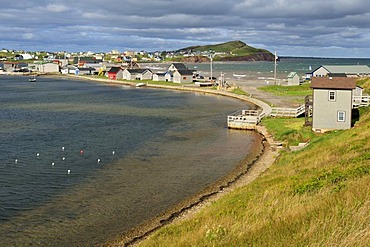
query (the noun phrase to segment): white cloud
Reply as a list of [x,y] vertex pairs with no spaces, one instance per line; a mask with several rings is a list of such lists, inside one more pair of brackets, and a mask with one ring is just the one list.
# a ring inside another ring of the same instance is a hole
[[35,35],[31,33],[26,33],[22,35],[24,39],[29,40],[30,40],[34,39]]
[[50,12],[55,13],[59,13],[66,12],[68,9],[65,5],[61,4],[48,4],[46,7],[47,11]]

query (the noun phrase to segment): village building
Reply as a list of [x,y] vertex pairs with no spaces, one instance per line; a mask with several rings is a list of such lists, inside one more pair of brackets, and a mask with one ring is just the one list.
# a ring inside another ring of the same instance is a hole
[[102,63],[103,61],[102,59],[98,59],[95,57],[90,57],[78,56],[73,58],[73,64],[78,66],[79,67],[83,67],[85,63],[93,64],[93,63],[97,64],[95,63]]
[[189,70],[186,66],[185,64],[181,63],[173,63],[168,67],[167,71],[171,71],[172,72],[180,70]]
[[194,75],[193,76],[193,71],[188,69],[185,64],[181,63],[172,63],[167,70],[166,81],[171,81],[175,83],[192,83]]
[[153,76],[153,72],[149,69],[125,69],[123,72],[123,79],[128,80],[152,80]]
[[30,54],[27,53],[23,54],[18,54],[14,56],[15,60],[32,60],[33,58],[34,57]]
[[295,72],[290,72],[288,75],[287,80],[288,78],[287,85],[289,86],[296,85],[300,85],[300,79],[299,75]]
[[334,77],[336,73],[337,75],[342,74],[346,76],[347,77],[365,77],[370,76],[370,67],[366,65],[322,65],[316,69],[311,72],[312,73],[312,77],[321,77],[330,76]]
[[60,67],[58,63],[37,62],[36,62],[34,63],[32,63],[28,64],[28,67],[29,71],[41,73],[56,73],[60,72]]
[[85,67],[81,68],[78,68],[79,72],[79,75],[93,75],[95,73],[96,69],[92,67],[88,68],[84,68]]
[[166,74],[168,73],[164,72],[159,72],[161,73],[154,73],[153,76],[153,81],[166,81]]
[[172,81],[175,83],[192,83],[193,81],[193,72],[189,70],[178,70],[173,72],[173,76]]
[[168,82],[173,82],[173,74],[175,74],[171,71],[167,71],[165,74],[165,81]]
[[313,131],[320,132],[341,129],[347,129],[351,128],[352,119],[353,97],[353,91],[356,87],[356,78],[340,77],[312,77],[311,87],[313,90],[313,98],[312,127]]
[[107,72],[108,76],[109,79],[114,80],[123,79],[123,72],[121,68],[119,67],[111,67],[109,71]]

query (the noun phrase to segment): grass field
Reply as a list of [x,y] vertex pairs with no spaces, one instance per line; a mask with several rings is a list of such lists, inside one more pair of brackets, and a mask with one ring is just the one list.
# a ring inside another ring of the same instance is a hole
[[305,84],[294,86],[287,86],[275,85],[271,85],[257,88],[260,90],[272,93],[276,95],[293,96],[301,96],[312,95],[312,89],[310,88],[310,84],[307,83]]

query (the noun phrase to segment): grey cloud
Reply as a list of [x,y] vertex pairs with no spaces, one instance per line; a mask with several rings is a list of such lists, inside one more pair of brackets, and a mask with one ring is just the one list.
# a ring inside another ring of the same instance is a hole
[[370,11],[367,0],[319,0],[304,1],[288,0],[233,0],[229,1],[213,0],[189,0],[185,1],[175,0],[124,0],[97,0],[63,1],[53,0],[29,1],[22,0],[2,3],[2,10],[0,14],[0,47],[12,49],[27,49],[32,50],[40,47],[51,50],[85,50],[108,51],[112,49],[123,49],[165,50],[178,49],[185,46],[224,42],[239,39],[251,45],[271,50],[280,50],[287,55],[297,55],[312,52],[311,56],[319,56],[323,53],[333,52],[332,56],[361,51],[362,56],[370,56],[369,27],[368,22]]

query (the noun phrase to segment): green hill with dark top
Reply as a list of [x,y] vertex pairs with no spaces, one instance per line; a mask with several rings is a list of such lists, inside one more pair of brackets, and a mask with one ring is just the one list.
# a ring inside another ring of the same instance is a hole
[[[257,48],[250,46],[245,43],[241,41],[232,41],[224,43],[211,45],[199,46],[192,46],[178,50],[178,52],[182,52],[193,53],[197,54],[201,53],[203,54],[208,52],[215,54],[214,61],[274,61],[274,55],[270,52],[266,50]],[[200,54],[192,57],[185,57],[182,59],[191,59],[189,60],[199,59]]]

